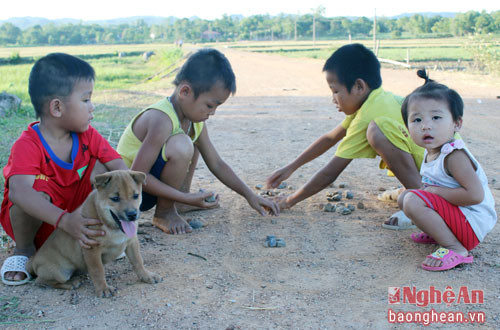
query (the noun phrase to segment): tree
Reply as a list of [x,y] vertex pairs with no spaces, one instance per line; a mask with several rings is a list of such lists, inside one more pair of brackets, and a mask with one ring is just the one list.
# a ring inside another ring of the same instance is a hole
[[22,37],[22,31],[16,26],[10,23],[4,23],[0,28],[0,44],[5,44],[3,45],[12,44],[16,44],[21,37]]

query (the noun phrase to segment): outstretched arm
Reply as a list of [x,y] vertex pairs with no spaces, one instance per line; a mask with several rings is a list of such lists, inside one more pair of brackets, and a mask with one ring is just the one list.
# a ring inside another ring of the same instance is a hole
[[293,172],[305,164],[315,159],[337,144],[346,134],[346,131],[340,124],[331,131],[323,135],[316,140],[293,161],[287,165],[273,172],[266,181],[268,187],[275,188],[284,180],[291,176]]
[[340,173],[348,166],[352,159],[346,159],[335,156],[332,160],[316,173],[313,176],[305,185],[298,189],[295,193],[279,201],[280,209],[290,208],[301,201],[317,193],[325,188],[330,184],[336,180]]

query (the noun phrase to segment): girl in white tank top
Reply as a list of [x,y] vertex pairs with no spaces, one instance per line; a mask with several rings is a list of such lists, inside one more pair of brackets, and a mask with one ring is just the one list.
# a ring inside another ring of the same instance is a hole
[[442,247],[426,258],[421,267],[430,271],[440,271],[450,269],[462,263],[471,263],[473,258],[469,253],[495,225],[497,218],[494,206],[494,199],[489,188],[486,176],[480,165],[467,148],[458,133],[462,125],[463,102],[460,96],[454,90],[430,80],[424,70],[419,70],[418,75],[426,80],[426,83],[407,96],[402,106],[402,115],[411,136],[416,144],[426,149],[420,173],[422,177],[422,189],[405,191],[401,199],[404,212],[423,232],[412,234],[411,238],[418,243],[438,244]]

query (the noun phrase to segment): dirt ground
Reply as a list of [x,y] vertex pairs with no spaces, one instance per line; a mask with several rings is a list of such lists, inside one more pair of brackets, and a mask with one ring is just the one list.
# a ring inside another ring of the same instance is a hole
[[[68,329],[93,328],[240,329],[362,329],[412,328],[416,325],[388,323],[388,311],[415,312],[441,311],[452,312],[484,312],[487,321],[480,328],[497,330],[500,326],[500,229],[498,225],[472,253],[475,259],[473,264],[445,272],[431,273],[419,268],[422,260],[437,247],[414,244],[409,237],[412,230],[392,231],[381,228],[381,222],[396,210],[396,204],[379,202],[376,197],[380,188],[397,187],[398,182],[378,169],[379,158],[353,161],[328,191],[350,191],[355,195],[352,204],[364,203],[364,209],[357,209],[350,215],[323,212],[321,206],[327,202],[324,191],[281,213],[280,217],[261,217],[249,207],[244,199],[218,182],[201,160],[191,189],[214,189],[221,195],[221,207],[214,210],[188,213],[185,217],[202,219],[208,225],[188,235],[168,236],[150,225],[151,213],[143,213],[139,236],[146,267],[164,277],[164,282],[154,285],[139,283],[128,261],[123,259],[106,266],[108,282],[119,289],[117,296],[110,299],[96,298],[89,279],[77,291],[63,291],[38,287],[31,284],[18,287],[0,286],[1,297],[20,297],[19,311],[30,316],[35,323],[12,323],[7,328],[45,328]],[[238,52],[223,49],[231,62],[237,77],[238,90],[207,123],[211,137],[220,154],[252,188],[263,183],[272,171],[290,161],[319,136],[339,123],[343,117],[334,107],[322,71],[323,61]],[[500,147],[497,141],[500,121],[500,84],[492,77],[458,73],[431,72],[431,77],[458,90],[464,98],[466,106],[462,135],[488,175],[495,200],[500,201]],[[428,290],[432,285],[442,293],[449,288],[457,295],[461,287],[484,291],[484,304],[441,303],[420,307],[413,304],[388,305],[388,287],[414,287],[418,290]],[[405,95],[422,83],[413,70],[383,68],[384,89]],[[295,190],[334,155],[330,151],[297,171],[287,182]],[[285,248],[265,248],[264,244],[267,234],[285,239]],[[169,94],[172,89],[157,90],[154,98]],[[437,324],[442,328],[455,328],[456,325]],[[2,251],[0,260],[5,259],[10,252]],[[347,188],[339,188],[339,183],[347,184]]]

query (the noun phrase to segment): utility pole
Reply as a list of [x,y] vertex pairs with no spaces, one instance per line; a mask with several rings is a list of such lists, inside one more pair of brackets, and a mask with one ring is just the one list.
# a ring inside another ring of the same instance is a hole
[[297,41],[297,18],[298,20],[297,16],[295,19],[294,26],[294,41]]

